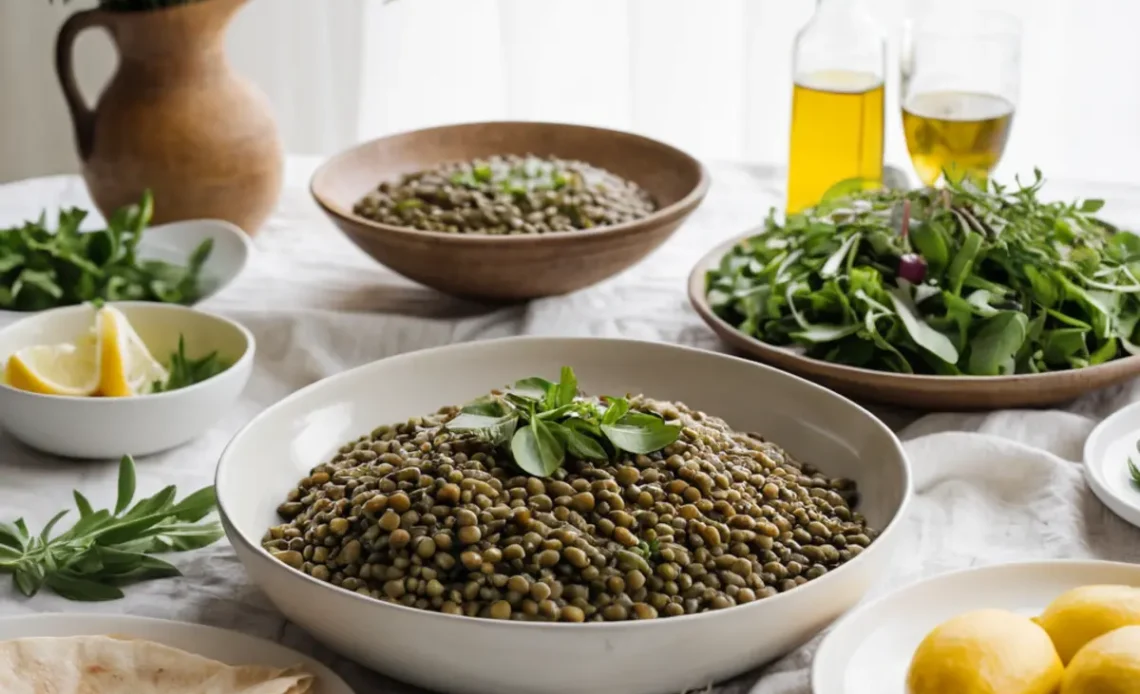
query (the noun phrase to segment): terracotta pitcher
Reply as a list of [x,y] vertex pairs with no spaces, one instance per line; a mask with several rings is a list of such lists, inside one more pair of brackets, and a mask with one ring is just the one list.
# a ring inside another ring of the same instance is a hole
[[[155,193],[155,223],[194,218],[217,218],[231,221],[252,234],[272,211],[281,186],[283,155],[271,108],[265,96],[231,69],[224,52],[223,40],[228,21],[245,0],[203,0],[163,9],[136,11],[87,10],[69,17],[57,37],[56,68],[74,124],[75,138],[87,187],[104,216],[139,199],[145,188]],[[120,66],[93,110],[86,105],[77,87],[72,65],[72,47],[77,36],[89,27],[103,27],[111,34],[120,55]]]

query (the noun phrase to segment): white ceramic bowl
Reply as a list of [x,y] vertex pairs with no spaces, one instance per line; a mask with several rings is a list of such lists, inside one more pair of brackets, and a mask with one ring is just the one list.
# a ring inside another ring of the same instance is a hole
[[[63,457],[97,459],[116,458],[124,454],[145,455],[176,447],[196,437],[214,423],[239,397],[251,373],[255,347],[253,335],[237,322],[185,306],[144,302],[118,302],[111,304],[123,312],[154,356],[164,364],[177,346],[180,333],[185,336],[187,355],[193,359],[214,351],[235,362],[229,369],[210,379],[185,388],[157,394],[122,398],[71,397],[35,394],[0,384],[0,426],[10,435],[33,448]],[[88,304],[39,312],[0,330],[0,364],[12,353],[29,346],[73,341],[93,326],[94,308]]]
[[[219,292],[234,281],[247,265],[253,246],[249,236],[234,224],[221,220],[204,219],[182,221],[151,227],[145,230],[139,243],[138,252],[140,258],[160,260],[176,264],[185,265],[191,253],[207,238],[213,239],[212,251],[202,268],[199,303]],[[0,310],[0,325],[9,324],[35,312]]]
[[906,675],[915,652],[924,637],[938,625],[960,614],[981,609],[1004,609],[1029,617],[1038,615],[1057,597],[1071,589],[1087,585],[1114,584],[1140,586],[1140,566],[1118,562],[1073,560],[1001,564],[947,573],[903,588],[857,609],[836,624],[823,641],[813,661],[811,677],[813,694],[906,694]]
[[[853,605],[889,567],[899,522],[911,494],[908,462],[897,438],[868,412],[840,396],[792,375],[736,358],[666,344],[604,339],[515,338],[462,344],[396,356],[334,376],[299,391],[260,414],[235,437],[221,457],[215,483],[226,533],[250,575],[284,614],[332,648],[368,666],[417,685],[456,694],[578,694],[589,691],[629,694],[674,694],[725,679],[776,658],[803,644]],[[854,478],[863,492],[861,509],[882,535],[866,552],[833,572],[785,594],[720,611],[646,621],[583,624],[507,622],[448,615],[384,603],[322,583],[273,559],[259,544],[267,528],[280,522],[274,511],[289,489],[344,443],[377,427],[460,403],[526,376],[556,377],[562,365],[573,366],[585,392],[594,394],[639,393],[680,402],[723,418],[739,430],[760,432],[802,459],[817,463],[826,473]]]

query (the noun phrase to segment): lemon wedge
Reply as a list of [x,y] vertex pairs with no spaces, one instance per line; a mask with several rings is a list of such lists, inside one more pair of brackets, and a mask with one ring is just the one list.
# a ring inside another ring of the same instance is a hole
[[98,387],[98,394],[107,397],[126,397],[149,392],[156,381],[165,381],[168,376],[166,369],[154,358],[125,316],[119,310],[108,306],[100,309],[96,316],[96,327],[100,356]]
[[90,396],[98,390],[100,377],[98,342],[92,334],[74,343],[34,346],[23,349],[10,356],[6,364],[4,374],[6,383],[12,387],[30,392],[49,395]]

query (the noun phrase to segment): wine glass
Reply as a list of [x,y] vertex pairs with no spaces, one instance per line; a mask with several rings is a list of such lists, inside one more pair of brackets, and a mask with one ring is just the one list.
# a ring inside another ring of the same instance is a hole
[[942,8],[928,11],[905,23],[900,61],[902,118],[907,146],[915,170],[924,185],[932,186],[944,177],[953,182],[968,179],[984,185],[1003,153],[1010,132],[1019,92],[1022,30],[1020,22],[1012,15],[987,9],[969,9],[940,3]]

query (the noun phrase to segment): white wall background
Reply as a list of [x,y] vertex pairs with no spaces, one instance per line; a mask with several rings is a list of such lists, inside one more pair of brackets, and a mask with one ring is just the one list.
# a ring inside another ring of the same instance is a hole
[[[815,9],[812,0],[323,0],[252,0],[234,21],[227,45],[236,68],[259,84],[273,101],[289,151],[325,155],[363,138],[445,122],[499,118],[546,119],[587,123],[633,130],[673,142],[704,158],[784,163],[790,104],[791,39]],[[986,3],[1020,15],[1025,23],[1022,93],[1001,176],[1040,166],[1051,177],[1140,184],[1140,43],[1134,34],[1140,20],[1138,0],[992,0]],[[76,169],[69,126],[51,63],[55,32],[67,14],[94,1],[78,0],[64,7],[44,0],[0,0],[0,181]],[[897,111],[897,43],[903,18],[927,2],[957,2],[953,0],[864,0],[892,37],[888,91],[887,161],[908,166]],[[93,95],[113,68],[114,56],[106,37],[85,36],[78,47],[82,83]]]

